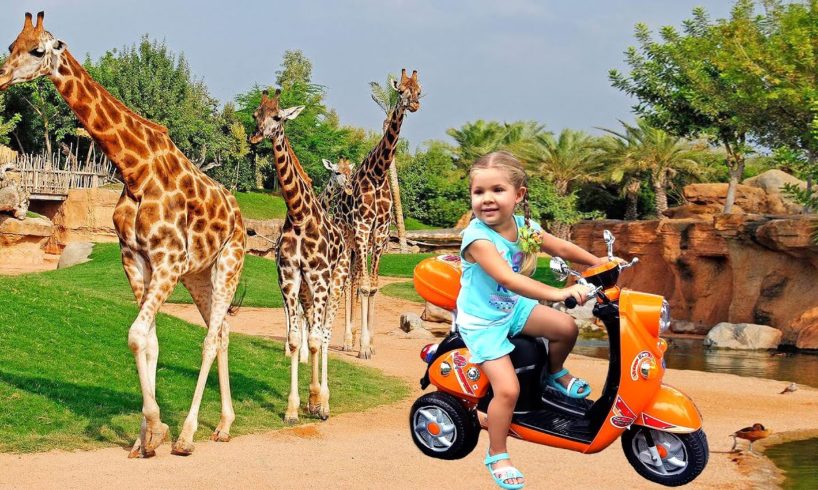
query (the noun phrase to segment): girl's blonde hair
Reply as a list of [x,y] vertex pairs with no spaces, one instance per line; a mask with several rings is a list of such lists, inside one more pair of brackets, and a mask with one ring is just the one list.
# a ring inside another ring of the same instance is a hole
[[[469,171],[469,187],[471,191],[474,176],[478,171],[490,168],[498,168],[506,173],[511,184],[517,189],[527,186],[528,177],[522,164],[514,155],[506,151],[497,151],[484,155],[474,162]],[[537,253],[525,253],[519,273],[528,276],[532,275],[536,269],[537,261]],[[527,191],[522,201],[517,205],[522,209],[526,226],[531,226],[531,214]]]

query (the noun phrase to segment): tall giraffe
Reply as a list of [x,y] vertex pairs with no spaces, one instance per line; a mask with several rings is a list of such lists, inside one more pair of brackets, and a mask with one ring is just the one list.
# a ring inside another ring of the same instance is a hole
[[[275,96],[271,98],[264,91],[260,105],[254,114],[258,129],[250,138],[251,144],[256,144],[266,137],[271,139],[273,146],[274,164],[287,209],[287,214],[278,243],[276,260],[278,269],[279,285],[283,296],[287,320],[287,341],[291,355],[291,386],[284,422],[293,423],[298,421],[300,400],[298,392],[298,354],[302,336],[301,329],[303,313],[309,324],[309,349],[311,354],[312,370],[308,411],[325,420],[329,415],[329,397],[327,363],[328,349],[334,319],[349,272],[350,260],[344,230],[325,212],[313,191],[311,181],[299,163],[284,132],[284,122],[294,118],[303,110],[303,106],[284,109],[279,107],[280,90],[276,90]],[[319,347],[321,367],[320,386],[318,382]]]
[[[420,106],[421,86],[418,81],[416,69],[409,77],[403,68],[400,81],[392,80],[392,88],[399,93],[400,100],[388,118],[383,137],[354,172],[352,179],[352,193],[341,195],[339,219],[345,224],[354,243],[351,288],[360,283],[358,291],[361,303],[361,326],[359,358],[369,359],[373,354],[371,329],[374,325],[374,296],[378,289],[378,278],[379,262],[388,242],[391,217],[392,199],[387,178],[388,168],[394,156],[401,126],[407,110],[414,113]],[[344,343],[344,350],[351,350],[353,341],[351,322],[351,296],[346,299],[347,309]]]
[[215,358],[217,362],[221,397],[221,419],[211,439],[227,442],[234,417],[228,374],[228,327],[225,317],[236,288],[244,260],[245,231],[236,199],[220,185],[205,175],[181,153],[168,136],[167,129],[134,113],[93,80],[67,49],[66,44],[43,29],[44,14],[40,11],[33,26],[31,13],[26,14],[23,29],[10,48],[10,54],[0,72],[0,90],[43,76],[48,76],[84,127],[121,173],[125,186],[114,212],[113,221],[120,243],[123,266],[139,307],[139,314],[129,329],[128,344],[134,355],[143,399],[141,431],[129,456],[150,457],[169,434],[168,426],[161,421],[156,396],[156,370],[159,351],[155,323],[156,313],[180,279],[190,292],[208,327],[203,346],[201,367],[190,410],[172,452],[188,455],[194,450],[193,437],[198,425],[198,413],[208,373]]

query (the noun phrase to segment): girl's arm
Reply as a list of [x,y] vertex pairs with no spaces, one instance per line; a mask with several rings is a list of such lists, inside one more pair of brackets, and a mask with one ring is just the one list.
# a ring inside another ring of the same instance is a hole
[[476,263],[501,286],[519,295],[542,301],[562,301],[573,296],[581,305],[584,301],[587,288],[577,285],[562,289],[550,286],[513,271],[506,261],[502,258],[493,244],[487,240],[476,240],[463,251],[466,259]]
[[553,256],[560,257],[574,263],[578,263],[590,266],[602,264],[608,261],[608,259],[595,256],[578,246],[568,241],[561,239],[544,231],[541,233],[542,239],[541,250]]

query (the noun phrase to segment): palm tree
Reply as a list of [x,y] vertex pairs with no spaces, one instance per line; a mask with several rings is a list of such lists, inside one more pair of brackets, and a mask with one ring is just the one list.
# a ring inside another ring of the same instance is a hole
[[619,157],[618,171],[633,178],[643,175],[648,177],[655,193],[655,207],[659,218],[667,208],[667,190],[673,178],[681,173],[697,176],[704,171],[703,164],[707,157],[707,152],[695,146],[691,141],[672,135],[661,129],[650,126],[644,119],[638,119],[634,127],[620,121],[624,128],[624,132],[602,129],[619,140],[618,146],[613,146],[614,150],[608,157]]
[[457,162],[461,167],[465,167],[484,155],[510,146],[532,138],[536,135],[544,132],[544,127],[535,121],[518,121],[511,123],[499,123],[495,121],[478,120],[464,124],[461,128],[450,128],[445,132],[454,139],[457,144],[456,154]]
[[641,161],[632,158],[632,149],[625,138],[609,135],[598,140],[598,147],[600,151],[600,158],[606,170],[605,174],[607,179],[617,184],[621,184],[620,193],[626,199],[626,205],[624,219],[628,221],[638,220],[638,195],[641,188],[642,180],[646,178],[645,169],[640,165]]
[[[374,102],[383,110],[386,115],[383,124],[383,131],[386,132],[388,126],[389,114],[396,108],[399,101],[399,95],[397,91],[393,89],[393,81],[397,78],[393,75],[389,73],[385,86],[381,86],[378,82],[370,82],[371,96]],[[398,176],[394,158],[389,166],[390,188],[394,205],[393,209],[396,220],[396,226],[398,230],[400,249],[400,253],[408,253],[408,247],[399,186]]]
[[[541,131],[532,137],[513,143],[510,148],[532,172],[553,183],[558,196],[568,196],[576,185],[597,180],[600,172],[600,164],[599,153],[594,138],[584,132],[564,129],[556,139],[551,133]],[[563,223],[554,223],[552,230],[556,236],[567,239],[570,234],[570,225]]]

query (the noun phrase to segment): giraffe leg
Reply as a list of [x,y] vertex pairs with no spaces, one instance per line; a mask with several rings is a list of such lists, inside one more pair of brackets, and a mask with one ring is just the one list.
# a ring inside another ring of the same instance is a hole
[[[129,329],[128,343],[129,347],[134,354],[143,398],[144,430],[141,431],[141,456],[146,457],[152,456],[156,448],[164,442],[168,435],[169,429],[167,425],[161,422],[160,410],[155,398],[155,363],[158,356],[158,344],[155,339],[155,317],[158,310],[172,290],[179,278],[178,268],[171,268],[164,264],[151,267],[153,273],[149,284],[145,292],[139,314]],[[156,277],[163,277],[162,281],[156,280]]]
[[330,271],[328,267],[325,271],[311,273],[306,277],[309,284],[309,289],[313,291],[311,311],[311,326],[308,340],[310,353],[312,357],[311,368],[311,382],[309,388],[308,412],[314,415],[318,413],[320,408],[320,399],[319,366],[320,358],[319,354],[323,341],[323,330],[326,310],[330,292]]
[[294,355],[290,355],[291,377],[290,391],[288,398],[288,404],[283,420],[288,424],[297,423],[299,419],[300,398],[298,392],[298,368],[299,360],[297,354],[300,348],[301,336],[300,328],[301,322],[300,306],[298,294],[300,289],[301,277],[297,268],[284,264],[279,264],[279,273],[281,290],[284,297],[284,305],[287,322],[287,337],[286,341],[289,345],[290,352]]
[[317,414],[322,420],[326,420],[330,414],[329,400],[330,396],[328,385],[328,348],[332,335],[333,323],[343,295],[344,285],[347,281],[349,266],[349,256],[343,252],[341,258],[333,272],[329,302],[327,306],[327,311],[323,325],[321,351],[321,383],[319,393],[319,408]]
[[345,315],[345,325],[343,346],[342,351],[353,351],[352,319],[352,300],[354,292],[352,291],[351,286],[347,286],[344,291]]
[[301,337],[301,344],[299,354],[300,362],[303,364],[309,364],[309,359],[310,351],[308,343],[310,332],[310,328],[307,319],[309,316],[309,312],[303,311],[303,305],[311,304],[311,294],[306,284],[305,280],[301,285],[299,293],[299,300],[302,307],[301,321],[300,325]]
[[[135,297],[136,303],[141,305],[144,297],[146,285],[150,280],[150,269],[142,257],[134,253],[123,243],[121,243],[121,258],[124,270]],[[147,420],[143,417],[140,426],[140,434],[136,439],[128,456],[130,458],[137,458],[142,456],[142,441],[146,431],[147,425]],[[147,457],[153,456],[156,452],[144,455]],[[154,373],[154,390],[153,392],[155,397],[155,370]]]
[[219,378],[222,403],[221,419],[216,435],[222,425],[226,423],[225,440],[229,440],[229,428],[235,417],[232,405],[227,367],[227,351],[229,335],[229,328],[224,320],[237,286],[242,262],[234,257],[234,247],[227,245],[209,271],[199,274],[187,281],[194,289],[198,288],[197,295],[203,304],[207,300],[208,306],[201,309],[210,312],[207,320],[208,330],[203,343],[201,367],[189,413],[185,420],[181,434],[173,446],[173,455],[190,455],[194,449],[193,437],[198,426],[198,415],[208,375],[215,357],[219,358]]
[[358,292],[361,305],[361,317],[360,348],[358,357],[361,359],[370,359],[372,355],[370,343],[369,312],[369,301],[370,281],[369,270],[367,266],[367,245],[369,241],[369,229],[360,236],[356,236],[356,240],[358,260],[357,270],[360,271],[361,285]]
[[377,310],[375,306],[376,303],[375,296],[379,288],[379,264],[389,239],[388,233],[389,229],[389,223],[384,226],[380,226],[375,234],[374,244],[372,256],[370,283],[369,313],[368,322],[370,329],[370,348],[373,355],[375,351],[374,340],[375,326],[376,322],[375,313]]

